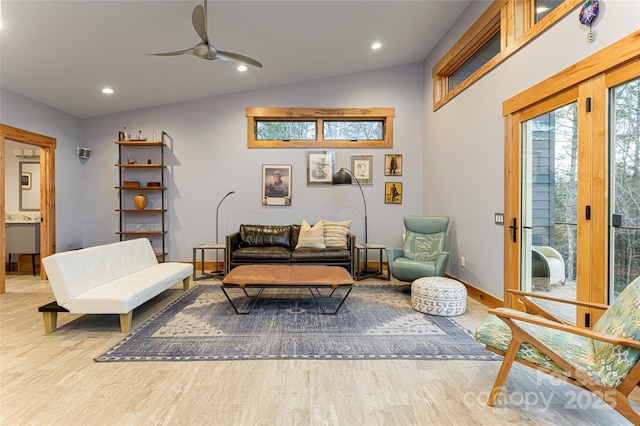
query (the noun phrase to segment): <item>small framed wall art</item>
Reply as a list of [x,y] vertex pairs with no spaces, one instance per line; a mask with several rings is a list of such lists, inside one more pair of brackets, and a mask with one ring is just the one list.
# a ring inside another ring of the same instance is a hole
[[373,184],[373,155],[351,155],[351,170],[353,174],[356,178],[360,184]]
[[385,154],[385,176],[402,176],[402,154]]
[[309,151],[307,154],[307,185],[332,185],[332,177],[335,171],[335,151]]
[[32,188],[32,173],[30,172],[22,172],[21,175],[21,189],[31,190]]
[[292,169],[292,165],[283,165],[267,164],[262,166],[262,205],[282,205],[287,206],[291,205],[291,193]]
[[385,182],[385,204],[402,204],[403,183],[399,182]]

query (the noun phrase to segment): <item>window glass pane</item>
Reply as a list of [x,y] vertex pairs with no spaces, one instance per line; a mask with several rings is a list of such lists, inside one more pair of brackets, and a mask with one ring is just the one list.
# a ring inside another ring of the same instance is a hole
[[316,130],[316,121],[256,121],[256,140],[316,140],[317,131]]
[[535,0],[535,23],[539,22],[543,18],[553,10],[565,1],[563,0]]
[[474,72],[500,52],[500,31],[499,31],[493,36],[471,56],[449,76],[449,85],[448,90],[450,91],[465,80]]
[[323,132],[324,136],[324,140],[383,140],[383,120],[368,121],[324,121]]
[[611,117],[610,123],[611,159],[610,210],[612,214],[610,222],[610,267],[613,283],[610,287],[610,301],[614,300],[634,279],[640,276],[640,202],[640,173],[638,173],[640,152],[640,77],[611,88],[609,101]]

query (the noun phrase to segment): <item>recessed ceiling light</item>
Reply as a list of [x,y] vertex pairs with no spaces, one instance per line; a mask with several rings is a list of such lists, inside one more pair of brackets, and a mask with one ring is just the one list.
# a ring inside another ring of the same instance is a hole
[[102,89],[102,93],[106,94],[110,94],[114,93],[114,90],[108,87]]
[[372,44],[371,49],[373,50],[377,50],[381,48],[382,46],[383,45],[379,42],[376,42]]
[[241,72],[247,71],[247,66],[243,65],[241,65],[237,67],[237,70]]

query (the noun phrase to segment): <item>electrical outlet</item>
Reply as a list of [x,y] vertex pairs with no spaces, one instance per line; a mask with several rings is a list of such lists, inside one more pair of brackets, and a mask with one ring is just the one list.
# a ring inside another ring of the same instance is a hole
[[460,266],[464,268],[465,266],[465,258],[466,257],[462,256],[460,258]]

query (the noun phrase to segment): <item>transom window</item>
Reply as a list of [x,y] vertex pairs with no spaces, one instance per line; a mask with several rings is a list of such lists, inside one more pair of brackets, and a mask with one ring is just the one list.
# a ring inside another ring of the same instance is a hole
[[317,127],[315,121],[283,121],[261,120],[256,120],[256,139],[261,140],[281,140],[285,141],[296,140],[317,140]]
[[460,39],[443,57],[432,70],[433,84],[433,107],[434,111],[441,107],[517,51],[539,35],[557,21],[582,4],[585,0],[495,0]]
[[295,108],[247,108],[246,112],[248,123],[248,148],[393,148],[392,132],[393,126],[394,108],[351,108],[329,109]]

